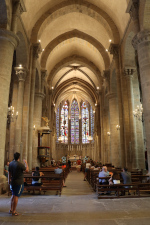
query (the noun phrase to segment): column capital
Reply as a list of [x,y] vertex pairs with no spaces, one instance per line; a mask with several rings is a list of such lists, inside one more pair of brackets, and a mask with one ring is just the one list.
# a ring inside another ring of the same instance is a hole
[[112,54],[114,58],[118,58],[119,56],[119,45],[117,44],[111,43],[109,47],[109,51],[111,55]]
[[41,79],[44,80],[45,80],[45,79],[47,75],[47,70],[41,70]]
[[136,67],[134,67],[126,66],[124,69],[124,73],[125,77],[131,77],[132,78],[136,70]]
[[13,14],[17,14],[21,15],[22,13],[27,11],[24,3],[24,0],[12,0],[13,6]]
[[45,94],[42,92],[37,92],[36,91],[35,96],[41,98],[43,100],[45,98]]
[[38,59],[39,58],[39,54],[42,52],[42,48],[40,42],[33,44],[33,58]]
[[14,47],[16,50],[17,45],[18,47],[19,42],[19,38],[11,31],[9,31],[4,29],[0,29],[0,40],[3,39],[1,40],[5,40],[11,43]]
[[16,73],[17,77],[18,75],[19,82],[22,81],[24,82],[26,78],[27,73],[27,69],[23,67],[15,67],[14,69]]
[[135,35],[132,41],[132,43],[133,47],[137,50],[139,44],[150,41],[150,30],[143,30],[141,31],[137,34]]
[[134,19],[138,19],[139,15],[138,12],[139,14],[139,0],[130,0],[127,8],[126,13],[129,13],[131,18]]
[[109,100],[117,97],[116,93],[108,93],[106,96],[108,99]]

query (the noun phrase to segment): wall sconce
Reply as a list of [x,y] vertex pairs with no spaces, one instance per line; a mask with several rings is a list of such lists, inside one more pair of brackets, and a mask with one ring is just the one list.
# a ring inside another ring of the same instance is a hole
[[35,130],[35,124],[33,127],[33,130]]
[[120,130],[120,126],[118,125],[116,125],[117,130]]
[[107,132],[107,135],[110,136],[110,132]]

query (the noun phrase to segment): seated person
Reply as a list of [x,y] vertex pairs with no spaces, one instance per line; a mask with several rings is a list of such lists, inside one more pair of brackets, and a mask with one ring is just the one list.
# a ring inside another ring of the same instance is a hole
[[81,170],[81,160],[79,158],[77,161],[77,167],[76,165],[77,171],[78,172],[82,171]]
[[[32,186],[41,186],[42,185],[41,178],[36,178],[36,177],[32,179]],[[45,175],[41,172],[39,172],[39,167],[36,167],[35,170],[35,172],[32,172],[32,176],[42,176]]]
[[[54,171],[55,174],[59,174],[63,173],[63,170],[57,166],[59,165],[57,163],[56,168]],[[64,179],[63,181],[63,187],[67,187],[66,186],[64,183]],[[57,179],[57,178],[56,177],[56,179]]]
[[[101,173],[100,171],[98,177],[108,177],[109,176],[109,172],[107,171],[107,167],[105,166],[103,166],[102,169]],[[108,180],[104,179],[99,179],[99,183],[102,183],[103,185],[108,184]]]
[[[131,184],[132,183],[131,178],[131,173],[127,171],[129,170],[126,168],[125,169],[124,167],[123,172],[121,172],[121,175],[123,179],[123,184]],[[125,191],[121,193],[123,194],[121,195],[125,195]],[[123,187],[127,188],[130,186],[125,186]],[[129,191],[128,194],[129,195],[131,195]]]
[[63,162],[62,167],[63,170],[64,168],[65,170],[66,166]]

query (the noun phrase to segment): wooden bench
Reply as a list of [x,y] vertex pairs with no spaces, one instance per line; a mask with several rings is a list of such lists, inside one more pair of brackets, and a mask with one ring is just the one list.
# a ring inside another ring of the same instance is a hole
[[[59,194],[60,197],[61,195],[61,193],[63,185],[63,175],[61,174],[52,174],[48,176],[35,176],[33,177],[32,175],[24,174],[24,176],[25,180],[28,185],[29,186],[25,186],[25,191],[29,191],[27,192],[33,191],[33,194],[35,194],[35,191],[39,191],[41,193],[42,190],[44,193],[44,195],[46,191],[51,190],[56,190]],[[35,178],[41,178],[41,182],[43,183],[42,186],[32,186],[32,179]]]
[[[146,197],[150,197],[150,193],[148,196],[147,192],[150,192],[150,183],[132,183],[130,184],[119,184],[107,185],[97,184],[97,187],[98,199],[115,198],[129,198]],[[133,195],[120,195],[121,193],[125,193],[128,192],[132,192],[135,194]],[[142,193],[146,193],[146,195],[143,195],[141,197],[141,191]],[[105,194],[106,192],[106,196]],[[107,195],[108,194],[110,195]]]

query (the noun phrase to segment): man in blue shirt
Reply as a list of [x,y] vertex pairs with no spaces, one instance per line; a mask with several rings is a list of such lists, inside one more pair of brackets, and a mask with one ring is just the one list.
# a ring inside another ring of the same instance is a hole
[[[107,167],[105,166],[103,166],[102,169],[101,173],[100,171],[98,177],[108,177],[109,176],[109,172],[107,171]],[[99,179],[99,183],[101,183],[105,185],[106,184],[108,184],[108,180],[104,179]]]

